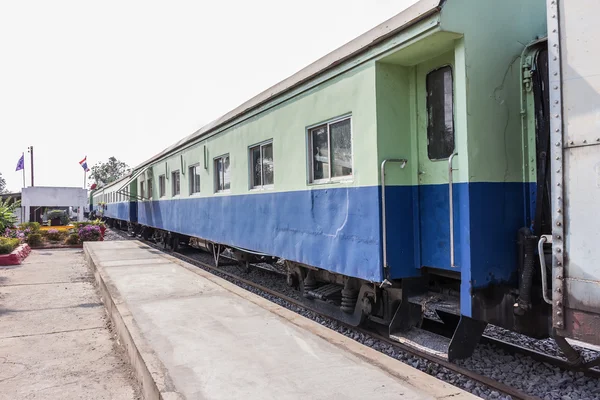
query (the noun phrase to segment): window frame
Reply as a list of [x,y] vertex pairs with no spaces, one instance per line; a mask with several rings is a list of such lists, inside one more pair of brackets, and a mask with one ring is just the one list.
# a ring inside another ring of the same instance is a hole
[[[215,194],[222,193],[227,193],[231,191],[231,180],[230,178],[229,184],[230,184],[228,189],[219,190],[218,187],[218,178],[217,180],[218,169],[216,166],[217,161],[221,159],[224,161],[225,157],[229,159],[230,167],[231,169],[231,158],[230,153],[225,153],[220,156],[214,157],[213,160],[213,170],[214,192]],[[223,184],[225,184],[224,179],[224,167],[223,170]]]
[[[306,128],[307,168],[308,175],[307,184],[312,185],[353,182],[355,169],[354,164],[354,143],[353,115],[350,113],[331,119],[327,120],[311,125]],[[350,123],[350,131],[351,137],[350,144],[351,156],[352,174],[336,177],[332,177],[332,166],[333,168],[331,153],[331,136],[330,125],[341,122],[349,119]],[[314,179],[314,161],[312,153],[312,131],[323,126],[327,126],[328,152],[329,178]]]
[[159,175],[159,198],[167,197],[166,196],[166,174],[163,174]]
[[[274,189],[274,182],[275,159],[273,143],[273,138],[252,145],[248,147],[248,156],[249,164],[248,162],[249,170],[249,191],[267,190]],[[269,145],[271,145],[273,156],[273,183],[265,185],[262,182],[264,179],[262,168],[263,151],[263,147]],[[252,153],[255,148],[259,148],[261,160],[261,184],[259,185],[254,185],[253,162]]]
[[[173,170],[171,173],[171,195],[172,197],[176,197],[181,195],[181,172],[178,168],[177,170]],[[177,180],[178,184],[178,191],[179,192],[175,193],[175,185]],[[178,179],[176,180],[175,177],[176,173],[178,175]]]
[[147,177],[146,184],[147,188],[148,196],[147,195],[148,200],[152,200],[153,196],[153,180],[150,176],[148,179]]
[[[190,196],[197,195],[201,193],[201,181],[202,181],[200,173],[200,163],[195,163],[197,164],[190,165],[188,168],[189,180],[189,194]],[[199,183],[198,181],[198,186],[197,191],[193,191],[195,173],[191,171],[194,169],[198,172],[197,174],[200,179]]]
[[[456,152],[456,125],[455,116],[456,112],[455,99],[455,90],[454,67],[452,64],[447,63],[436,67],[425,74],[425,114],[427,115],[426,126],[427,154],[427,159],[432,162],[442,162],[447,161],[452,154]],[[452,84],[452,137],[453,147],[449,155],[444,158],[431,158],[429,154],[429,116],[429,96],[427,95],[428,91],[428,79],[431,74],[445,69],[449,67]]]

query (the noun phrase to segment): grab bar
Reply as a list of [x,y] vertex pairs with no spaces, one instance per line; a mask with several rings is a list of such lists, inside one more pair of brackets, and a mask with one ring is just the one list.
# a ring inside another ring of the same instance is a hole
[[381,165],[381,182],[382,188],[381,192],[382,214],[382,236],[383,258],[383,277],[384,279],[381,285],[382,287],[386,284],[392,284],[386,279],[389,275],[388,267],[387,263],[387,259],[386,218],[385,185],[385,167],[388,162],[395,163],[402,163],[401,168],[405,167],[408,161],[407,159],[384,159]]
[[552,243],[552,237],[548,235],[542,235],[538,242],[538,250],[540,262],[541,271],[542,289],[543,298],[546,303],[552,305],[552,300],[548,297],[547,290],[547,276],[546,265],[543,246],[546,242]]
[[453,169],[453,159],[459,153],[455,153],[451,154],[449,158],[449,164],[448,168],[449,176],[449,206],[450,228],[450,263],[452,268],[456,268],[455,262],[454,239],[454,226],[453,203],[453,171],[456,169]]

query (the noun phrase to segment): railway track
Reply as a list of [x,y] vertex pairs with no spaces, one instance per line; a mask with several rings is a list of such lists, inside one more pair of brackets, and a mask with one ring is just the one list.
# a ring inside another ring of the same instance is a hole
[[[360,327],[349,326],[338,320],[338,324],[347,328],[384,343],[410,355],[429,361],[487,387],[502,394],[509,396],[515,400],[540,400],[540,397],[530,395],[510,386],[451,362],[443,358],[411,346],[393,340],[374,330]],[[278,298],[292,306],[320,315],[319,310],[304,302],[252,281],[232,272],[226,271],[219,267],[178,252],[166,250],[152,241],[135,238],[154,248],[174,256],[179,259],[224,277],[251,287],[258,291]],[[510,354],[520,354],[530,357],[535,360],[544,363],[569,371],[580,372],[571,366],[566,360],[489,336],[483,335],[481,342],[490,344],[499,348]],[[600,379],[600,370],[592,369],[584,372],[587,376]],[[131,239],[128,233],[123,231],[113,230],[117,234]],[[256,267],[271,273],[277,273],[276,270]],[[222,255],[220,256],[235,263],[234,259]],[[323,316],[332,320],[329,316]]]

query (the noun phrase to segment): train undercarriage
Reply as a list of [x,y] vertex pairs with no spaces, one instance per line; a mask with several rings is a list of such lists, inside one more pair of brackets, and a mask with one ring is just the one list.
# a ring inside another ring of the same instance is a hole
[[[224,256],[235,261],[241,270],[248,271],[259,263],[283,263],[287,285],[299,291],[307,308],[351,326],[370,325],[387,334],[396,341],[425,350],[437,356],[453,361],[471,357],[488,323],[503,326],[510,331],[522,333],[535,338],[544,338],[552,336],[548,324],[548,306],[537,299],[542,297],[540,291],[532,288],[531,303],[524,314],[520,310],[519,288],[491,288],[480,293],[474,293],[474,309],[480,312],[472,318],[460,314],[460,277],[450,272],[424,268],[422,277],[387,281],[383,284],[345,276],[287,260],[193,237],[109,218],[105,221],[108,226],[128,231],[130,235],[154,242],[168,251],[176,251],[185,246],[197,249],[211,254],[217,267],[223,264]],[[571,364],[590,367],[563,337],[553,337]],[[597,365],[600,361],[594,360],[592,365]]]

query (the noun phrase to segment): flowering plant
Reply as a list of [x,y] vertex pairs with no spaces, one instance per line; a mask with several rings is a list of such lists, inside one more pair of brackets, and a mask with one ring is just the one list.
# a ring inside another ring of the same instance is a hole
[[12,238],[19,239],[19,241],[23,242],[29,234],[30,233],[30,229],[28,228],[24,230],[21,230],[17,228],[6,228],[3,236],[8,238]]
[[101,238],[101,234],[100,227],[95,225],[86,225],[88,226],[81,227],[78,232],[80,241],[99,241]]
[[62,239],[62,235],[60,231],[56,229],[49,229],[46,234],[48,239],[48,240],[57,241]]

